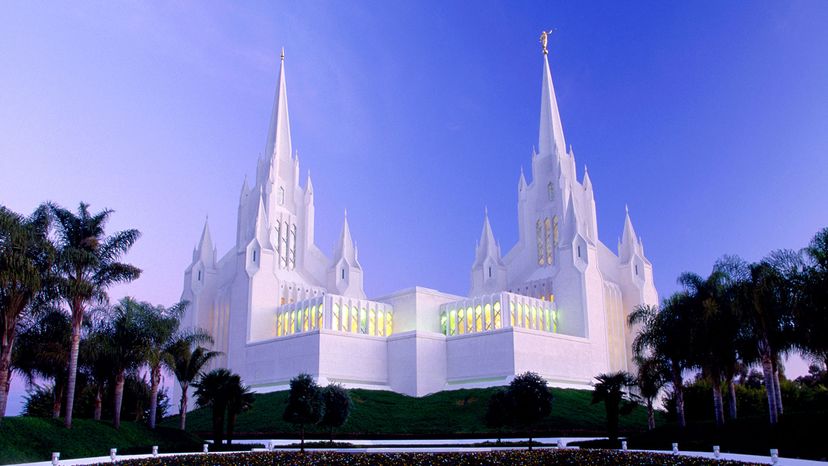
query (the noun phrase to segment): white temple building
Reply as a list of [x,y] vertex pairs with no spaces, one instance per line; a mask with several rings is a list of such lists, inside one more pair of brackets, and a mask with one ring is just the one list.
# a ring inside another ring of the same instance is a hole
[[214,348],[224,353],[213,365],[228,367],[258,392],[286,389],[291,378],[304,371],[323,384],[337,382],[345,386],[390,390],[418,397],[446,389],[503,385],[522,372],[535,371],[555,386],[587,388],[597,373],[631,368],[631,332],[625,324],[626,316],[636,305],[658,303],[652,266],[627,214],[616,253],[599,241],[594,188],[587,172],[579,182],[572,148],[567,149],[547,56],[544,49],[538,147],[531,156],[531,182],[521,173],[517,185],[518,241],[504,256],[486,216],[476,249],[468,298],[418,286],[368,300],[363,289],[363,273],[346,214],[337,246],[327,255],[315,244],[314,187],[309,177],[301,184],[298,158],[293,154],[283,54],[264,158],[259,159],[252,186],[245,179],[239,198],[235,246],[219,258],[206,224],[185,273],[182,298],[191,302],[183,325],[206,328],[215,338]]

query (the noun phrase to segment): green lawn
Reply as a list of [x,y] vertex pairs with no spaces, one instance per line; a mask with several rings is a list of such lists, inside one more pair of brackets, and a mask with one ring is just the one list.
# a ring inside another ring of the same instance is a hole
[[[492,435],[493,431],[486,428],[482,420],[491,394],[499,388],[446,391],[419,398],[411,397],[388,391],[348,390],[354,403],[352,413],[345,425],[335,435],[343,437],[445,437],[479,435]],[[591,391],[553,388],[552,416],[537,426],[535,436],[558,435],[602,435],[605,431],[605,417],[603,404],[591,405]],[[296,427],[281,420],[287,396],[287,391],[257,395],[253,408],[238,417],[235,437],[249,437],[296,436]],[[210,410],[200,409],[187,415],[187,430],[208,436],[211,429]],[[631,415],[622,418],[622,430],[637,431],[646,429],[646,410],[637,408]],[[309,434],[324,437],[324,431],[311,426]],[[164,421],[164,425],[177,426],[177,415]]]
[[28,417],[5,417],[0,423],[0,464],[41,461],[49,461],[53,451],[61,451],[61,459],[108,455],[110,448],[118,448],[118,453],[151,453],[151,445],[158,445],[161,451],[200,451],[202,442],[198,437],[176,429],[160,428],[155,432],[151,431],[142,424],[123,422],[120,431],[115,430],[109,422],[84,419],[75,419],[71,430],[64,429],[62,420]]

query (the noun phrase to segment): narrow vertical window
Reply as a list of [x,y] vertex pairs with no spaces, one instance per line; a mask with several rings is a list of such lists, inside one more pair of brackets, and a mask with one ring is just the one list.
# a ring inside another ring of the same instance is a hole
[[544,247],[542,226],[542,222],[539,218],[536,223],[536,231],[537,247],[538,265],[545,266],[545,260]]
[[496,301],[493,308],[494,312],[493,318],[494,322],[493,328],[498,329],[502,327],[501,305],[500,301]]
[[484,329],[485,331],[492,330],[492,308],[490,304],[486,304],[484,308]]
[[553,201],[554,199],[554,186],[552,182],[549,182],[547,186],[548,196],[549,201]]
[[559,220],[557,216],[554,216],[553,221],[553,233],[552,237],[553,239],[553,244],[556,248],[557,247],[559,243]]
[[492,276],[492,268],[490,267],[488,267],[488,275],[490,279]]
[[580,258],[581,256],[581,247],[579,244],[577,247],[577,257]]
[[637,276],[639,274],[638,270],[638,266],[637,264],[634,266],[635,270],[635,275]]
[[278,204],[280,205],[284,205],[285,199],[285,192],[284,187],[279,186],[278,200]]
[[202,271],[200,270],[199,269],[198,274],[197,280],[200,281],[201,281],[202,277]]
[[275,234],[276,244],[275,246],[277,257],[281,256],[282,245],[281,226],[281,222],[275,222],[277,223],[275,227]]
[[544,239],[546,258],[546,262],[549,266],[553,264],[553,246],[551,236],[552,224],[550,218],[546,216],[544,223]]
[[335,330],[339,330],[340,323],[339,306],[338,304],[334,303],[332,307],[332,329]]
[[341,271],[341,279],[344,280],[345,278],[345,271],[344,267]]
[[290,228],[289,254],[288,259],[288,268],[291,270],[295,269],[296,259],[296,225],[292,224]]
[[254,250],[252,252],[252,262],[254,262],[255,264],[257,257],[257,252],[258,251]]

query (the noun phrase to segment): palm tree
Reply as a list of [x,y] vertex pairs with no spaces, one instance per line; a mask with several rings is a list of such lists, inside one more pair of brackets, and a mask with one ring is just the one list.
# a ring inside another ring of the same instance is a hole
[[199,375],[203,367],[211,360],[222,353],[209,350],[201,346],[194,348],[192,339],[182,336],[171,343],[165,352],[164,363],[176,377],[182,391],[179,410],[181,431],[186,428],[186,418],[188,403],[188,388]]
[[56,419],[60,416],[63,394],[66,384],[67,374],[65,362],[68,355],[69,342],[71,338],[71,322],[69,316],[59,308],[52,308],[45,311],[42,315],[25,325],[17,337],[12,363],[14,369],[24,376],[29,386],[34,386],[38,379],[44,379],[53,381],[53,394],[52,417]]
[[227,409],[228,399],[228,387],[232,374],[229,370],[220,367],[202,375],[198,381],[193,384],[196,389],[194,393],[196,397],[196,402],[198,407],[210,406],[212,413],[212,424],[214,444],[220,446],[223,442],[224,423]]
[[186,338],[195,343],[206,343],[211,342],[209,335],[200,330],[184,333],[179,330],[181,319],[188,305],[188,301],[182,301],[168,308],[161,306],[154,306],[142,302],[142,325],[149,334],[149,342],[147,347],[146,358],[150,376],[150,385],[151,389],[149,413],[149,429],[154,429],[156,424],[158,396],[159,389],[161,382],[161,368],[171,344],[178,338]]
[[237,415],[250,409],[255,401],[255,397],[250,388],[242,383],[239,375],[233,374],[228,382],[227,387],[227,445],[231,444],[237,417]]
[[654,403],[663,387],[667,382],[669,369],[668,369],[665,361],[657,357],[637,357],[635,360],[637,367],[637,373],[635,381],[641,397],[646,402],[648,417],[648,430],[653,430],[655,427]]
[[144,304],[140,303],[129,297],[125,297],[109,311],[110,321],[106,324],[105,332],[109,337],[109,342],[107,354],[110,365],[115,375],[113,422],[115,428],[119,430],[124,389],[127,374],[133,374],[145,363],[147,350],[150,342],[150,336],[147,328],[143,326],[142,315]]
[[113,377],[113,372],[109,357],[110,345],[110,336],[108,330],[102,321],[98,321],[92,324],[92,328],[81,342],[80,347],[79,363],[80,369],[86,376],[88,385],[95,393],[93,419],[101,421],[103,397],[106,386]]
[[639,327],[639,331],[633,341],[633,352],[638,357],[657,357],[665,361],[670,373],[670,381],[674,391],[676,400],[676,408],[679,426],[684,428],[686,424],[684,408],[683,372],[690,367],[690,335],[687,330],[692,318],[689,308],[686,304],[687,298],[684,293],[676,293],[663,301],[660,308],[656,306],[646,305],[637,306],[628,317],[628,323],[630,327]]
[[824,363],[828,369],[828,338],[824,338],[828,333],[828,227],[817,233],[803,252],[806,262],[802,286],[804,290],[804,298],[797,311],[797,319],[799,323],[798,339],[800,350],[804,353]]
[[50,221],[47,206],[40,206],[28,219],[0,205],[0,421],[4,417],[10,383],[12,353],[20,319],[39,297],[43,302],[49,299],[42,291],[48,288],[51,278],[51,269],[55,254],[54,248],[48,237]]
[[90,213],[88,204],[80,203],[77,214],[57,206],[51,206],[51,210],[56,220],[58,247],[57,266],[59,277],[59,292],[69,305],[72,317],[72,336],[68,366],[65,426],[71,428],[78,363],[78,359],[82,320],[90,303],[106,303],[108,287],[113,284],[132,281],[138,277],[141,271],[137,267],[117,261],[129,250],[141,234],[135,229],[126,230],[109,236],[105,235],[105,226],[113,211],[106,209],[94,215]]
[[[628,373],[624,371],[616,371],[618,372],[600,374],[594,378],[599,382],[594,385],[592,397],[592,404],[603,402],[605,406],[607,421],[608,435],[611,440],[618,440],[618,427],[620,414],[626,414],[630,412],[634,406],[630,395],[624,391],[635,385],[635,379]],[[625,402],[622,407],[622,402]]]

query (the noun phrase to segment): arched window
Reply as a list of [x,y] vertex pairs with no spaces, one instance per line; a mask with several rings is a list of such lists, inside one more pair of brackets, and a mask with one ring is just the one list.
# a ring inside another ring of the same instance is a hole
[[373,336],[377,335],[376,326],[376,312],[374,308],[370,308],[368,312],[368,334]]
[[491,304],[486,304],[484,308],[484,330],[489,331],[487,330],[492,330],[492,308]]
[[385,325],[385,330],[386,336],[390,336],[392,334],[393,330],[393,314],[391,311],[387,311],[389,312],[386,312]]
[[482,332],[484,328],[483,325],[483,319],[482,306],[478,304],[475,309],[475,321],[474,332]]
[[353,333],[359,333],[358,309],[356,306],[352,306],[351,309],[351,327],[350,331]]
[[280,205],[284,205],[285,201],[285,192],[284,187],[279,186],[278,199],[278,204]]
[[292,224],[290,228],[289,250],[288,263],[288,268],[292,270],[295,268],[296,258],[296,225]]
[[494,321],[494,329],[498,329],[502,327],[501,305],[500,301],[496,301],[493,307],[494,311],[493,319]]
[[466,329],[467,333],[472,333],[474,330],[474,323],[473,308],[470,306],[466,308]]
[[384,313],[382,309],[378,309],[380,310],[377,310],[376,320],[377,324],[377,333],[380,337],[385,335],[384,328]]
[[551,239],[551,230],[552,225],[549,217],[546,217],[544,223],[544,238],[546,258],[546,262],[549,266],[553,264],[553,245]]
[[340,316],[339,305],[335,303],[334,303],[332,307],[332,329],[335,330],[339,330],[340,322]]
[[549,182],[547,186],[548,196],[549,201],[553,201],[554,199],[554,186],[552,182]]
[[455,309],[452,309],[449,314],[449,335],[455,335],[457,332],[457,313]]

